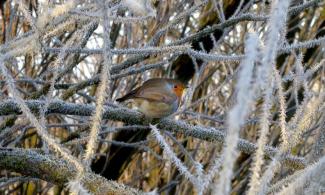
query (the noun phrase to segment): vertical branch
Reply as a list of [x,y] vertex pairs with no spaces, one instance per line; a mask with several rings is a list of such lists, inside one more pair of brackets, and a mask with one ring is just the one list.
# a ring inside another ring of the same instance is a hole
[[257,80],[260,85],[262,89],[266,88],[269,83],[267,82],[268,80],[269,75],[272,74],[273,67],[275,66],[275,60],[279,43],[280,37],[282,30],[285,26],[287,15],[288,9],[290,2],[290,0],[275,0],[272,2],[271,15],[270,19],[268,22],[268,29],[267,34],[265,46],[266,44],[266,46],[263,52],[262,59],[262,63],[259,69],[258,74],[258,80]]
[[239,74],[239,78],[237,84],[236,89],[238,93],[237,95],[236,104],[229,112],[227,119],[228,130],[227,135],[225,141],[225,145],[221,156],[224,156],[224,160],[222,164],[222,169],[220,175],[219,184],[217,185],[217,189],[219,193],[225,195],[230,193],[230,185],[232,174],[233,167],[237,154],[236,148],[237,142],[239,138],[239,132],[240,128],[245,122],[246,117],[250,111],[254,98],[251,84],[254,64],[258,56],[258,38],[256,34],[253,34],[249,36],[247,41],[245,45],[245,50],[246,56],[242,62],[240,66],[241,70]]
[[276,0],[272,2],[270,21],[269,19],[268,24],[269,31],[268,29],[266,40],[266,46],[263,52],[262,59],[262,63],[258,71],[257,83],[263,91],[265,89],[264,96],[263,112],[262,116],[261,123],[260,137],[258,141],[258,149],[257,149],[253,167],[253,175],[251,181],[251,187],[248,194],[256,194],[258,193],[263,194],[265,193],[268,182],[259,179],[260,177],[261,167],[263,163],[264,153],[263,149],[267,141],[267,136],[269,129],[269,121],[268,121],[270,105],[271,103],[272,87],[268,86],[273,84],[272,79],[272,71],[275,66],[276,53],[278,48],[279,42],[281,39],[280,37],[286,22],[287,14],[290,3],[290,0]]
[[100,83],[97,92],[96,108],[95,112],[92,117],[92,124],[90,132],[90,140],[89,140],[84,158],[84,163],[89,166],[93,157],[93,156],[96,151],[98,143],[98,134],[100,129],[100,125],[102,120],[102,116],[104,107],[104,103],[107,96],[106,88],[109,84],[110,80],[110,71],[112,54],[111,53],[109,33],[110,29],[109,26],[109,22],[108,14],[110,13],[104,0],[101,5],[102,10],[103,24],[103,55],[104,61],[101,72],[100,77]]
[[272,105],[272,101],[271,100],[273,88],[272,83],[273,83],[271,78],[269,78],[271,86],[269,86],[265,93],[264,97],[264,101],[262,111],[262,115],[259,123],[260,127],[259,138],[257,142],[258,147],[255,153],[255,155],[253,161],[251,170],[252,174],[251,179],[249,184],[250,186],[248,193],[248,195],[252,195],[257,194],[258,190],[258,188],[260,185],[260,180],[259,182],[262,166],[264,162],[264,153],[265,147],[267,143],[267,137],[269,130],[269,125],[270,123],[269,118],[271,114],[270,113],[270,109]]
[[284,89],[283,91],[281,76],[278,70],[274,67],[274,74],[276,86],[278,90],[278,92],[277,92],[280,105],[280,117],[279,117],[281,133],[281,137],[284,144],[287,145],[289,141],[289,138],[286,126],[287,126],[286,117],[286,112],[287,108],[285,100]]

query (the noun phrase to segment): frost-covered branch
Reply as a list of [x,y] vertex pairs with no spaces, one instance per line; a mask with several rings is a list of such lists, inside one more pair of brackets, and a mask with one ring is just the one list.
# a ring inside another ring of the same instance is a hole
[[[29,150],[20,149],[16,148],[0,148],[0,168],[3,170],[10,170],[26,175],[33,177],[39,178],[48,182],[61,185],[65,184],[69,179],[74,179],[78,173],[77,169],[66,161],[53,156],[54,155],[46,155],[42,154]],[[93,173],[87,172],[86,175],[81,182],[86,188],[90,192],[94,194],[123,194],[128,195],[133,194],[137,194],[142,193],[134,189],[126,186],[122,184],[118,184],[117,182],[107,180],[99,175]]]
[[[202,126],[198,125],[192,125],[183,121],[178,120],[178,121],[166,118],[166,119],[161,120],[157,127],[161,129],[184,134],[185,135],[194,137],[202,140],[211,141],[224,142],[225,137],[225,133],[215,128]],[[46,114],[60,114],[69,115],[86,116],[90,116],[94,110],[94,106],[78,104],[68,103],[61,101],[52,101],[49,106],[48,110]],[[142,114],[136,111],[132,110],[122,107],[110,107],[106,106],[103,114],[103,118],[113,120],[121,121],[126,122],[130,124],[145,124],[146,120]],[[21,114],[20,109],[18,105],[15,101],[6,101],[0,104],[0,116],[12,114]],[[303,158],[287,155],[282,158],[283,162],[288,165],[299,169],[306,166],[306,162]],[[238,150],[248,154],[252,153],[257,149],[256,145],[248,141],[243,139],[239,139],[237,145]],[[34,112],[39,112],[39,107],[45,103],[42,101],[26,101],[26,103],[30,109]],[[268,157],[272,157],[277,151],[277,149],[266,145],[265,149],[265,153]]]
[[258,57],[259,39],[256,34],[251,34],[253,35],[249,35],[247,41],[245,45],[245,50],[246,56],[242,62],[241,61],[239,76],[237,83],[236,90],[237,92],[236,103],[231,109],[228,114],[227,119],[227,134],[223,151],[221,155],[225,157],[222,163],[222,169],[220,173],[220,180],[218,184],[217,189],[220,193],[225,195],[230,193],[230,184],[232,176],[234,162],[238,154],[236,150],[236,146],[239,139],[239,132],[243,124],[245,123],[247,115],[249,114],[251,109],[254,102],[254,88],[251,84],[254,67]]

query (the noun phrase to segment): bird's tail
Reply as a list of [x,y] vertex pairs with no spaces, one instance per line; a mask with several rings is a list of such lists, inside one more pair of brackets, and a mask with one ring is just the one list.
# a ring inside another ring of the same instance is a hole
[[136,93],[136,90],[134,90],[129,93],[125,95],[120,98],[117,98],[116,101],[119,102],[124,102],[126,100],[133,98]]
[[118,98],[115,100],[118,102],[123,102],[128,99],[126,96],[122,96],[124,97]]

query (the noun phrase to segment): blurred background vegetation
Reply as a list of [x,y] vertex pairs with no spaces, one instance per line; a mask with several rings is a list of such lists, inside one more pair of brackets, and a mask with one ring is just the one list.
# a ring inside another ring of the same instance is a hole
[[[117,106],[114,100],[150,78],[159,77],[177,78],[189,84],[194,91],[175,118],[196,125],[203,125],[226,132],[226,114],[234,103],[236,79],[240,61],[230,57],[244,54],[244,44],[247,33],[256,31],[262,41],[266,37],[266,25],[271,3],[267,1],[251,0],[212,0],[207,2],[188,0],[152,0],[149,5],[155,10],[156,17],[146,17],[146,13],[138,15],[127,9],[120,9],[115,13],[120,17],[144,17],[141,21],[112,22],[110,28],[111,48],[139,48],[149,46],[189,44],[193,50],[209,53],[230,56],[229,60],[214,60],[196,59],[183,52],[158,52],[154,54],[126,54],[113,56],[107,106]],[[70,52],[60,56],[55,52],[51,52],[50,48],[85,48],[90,49],[101,48],[103,43],[103,29],[96,14],[98,10],[93,1],[81,0],[72,8],[47,20],[45,12],[65,5],[68,1],[57,0],[48,2],[46,8],[43,1],[33,0],[14,1],[4,0],[0,4],[1,18],[0,50],[2,56],[11,50],[32,47],[29,51],[9,59],[5,64],[16,81],[16,87],[26,100],[44,100],[50,88],[50,81],[57,69],[58,75],[55,81],[54,99],[59,99],[71,103],[94,105],[100,74],[104,60],[100,54],[88,52]],[[308,77],[295,80],[305,71],[310,70],[324,59],[325,14],[324,2],[296,0],[291,2],[284,43],[283,47],[321,38],[317,42],[278,54],[276,61],[276,67],[282,77],[286,107],[286,121],[290,121],[295,115],[300,105],[304,105],[310,114],[308,119],[301,117],[296,124],[305,126],[299,142],[289,151],[293,155],[302,157],[310,164],[323,156],[325,130],[324,102],[315,98],[324,93],[325,69],[323,65]],[[146,125],[103,119],[97,152],[91,166],[92,171],[108,179],[148,192],[156,189],[161,194],[197,194],[195,188],[175,167],[165,156],[162,149],[150,132],[150,128]],[[89,135],[90,118],[85,116],[57,114],[53,113],[46,116],[46,125],[48,132],[54,136],[58,142],[69,148],[75,157],[83,154],[87,140],[81,139]],[[199,139],[180,133],[166,131],[162,133],[179,158],[193,171],[193,159],[201,163],[206,171],[220,154],[222,143]],[[23,114],[1,114],[0,119],[0,147],[30,149],[42,153],[49,152],[31,124]],[[44,180],[0,166],[0,194],[69,194],[64,185]],[[247,191],[253,154],[240,152],[235,164],[231,187],[231,194],[243,194]],[[256,144],[258,137],[259,119],[264,99],[257,99],[254,110],[250,114],[247,121],[240,131],[240,138]],[[280,105],[275,95],[271,110],[270,126],[267,145],[277,147],[281,142],[281,132],[279,124]],[[39,42],[37,47],[28,44],[37,44],[22,40],[36,32],[31,22],[26,19],[17,2],[24,3],[36,24],[43,22],[43,29],[38,29],[36,38]],[[302,168],[282,166],[272,179],[273,184]],[[0,103],[11,98],[3,78],[0,74]],[[303,70],[299,70],[297,63],[301,63]],[[212,190],[207,190],[205,194],[210,194]],[[120,2],[115,0],[112,5]]]

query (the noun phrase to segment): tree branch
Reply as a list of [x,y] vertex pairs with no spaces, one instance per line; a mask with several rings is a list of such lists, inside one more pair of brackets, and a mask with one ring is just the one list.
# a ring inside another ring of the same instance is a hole
[[[46,155],[40,154],[34,151],[24,149],[12,148],[0,148],[0,168],[10,170],[21,173],[21,174],[39,178],[55,184],[62,185],[66,183],[70,179],[76,178],[77,171],[73,166],[69,165],[66,161],[57,158],[51,155]],[[142,193],[135,189],[128,187],[113,181],[109,181],[102,177],[98,175],[93,173],[87,172],[83,178],[81,182],[91,193],[96,194],[122,194],[126,195],[137,194]]]
[[[180,120],[174,120],[167,118],[160,120],[160,121],[157,127],[161,129],[184,134],[185,135],[208,141],[215,141],[223,143],[226,135],[225,133],[215,128],[196,125],[192,125]],[[48,109],[47,114],[60,114],[67,115],[90,116],[96,107],[91,105],[67,103],[59,100],[50,102]],[[113,120],[125,122],[129,124],[146,124],[146,120],[142,114],[136,111],[121,107],[110,107],[106,106],[103,114],[103,118]],[[12,114],[20,114],[20,110],[18,104],[11,100],[0,103],[0,116]],[[299,157],[290,155],[286,155],[281,159],[288,166],[299,169],[304,168],[307,164],[306,159]],[[255,144],[240,138],[237,144],[237,149],[248,154],[254,153],[257,147]],[[34,112],[38,112],[44,104],[44,101],[31,100],[26,102],[29,108]],[[265,146],[265,153],[267,157],[273,157],[278,151],[275,147]]]

